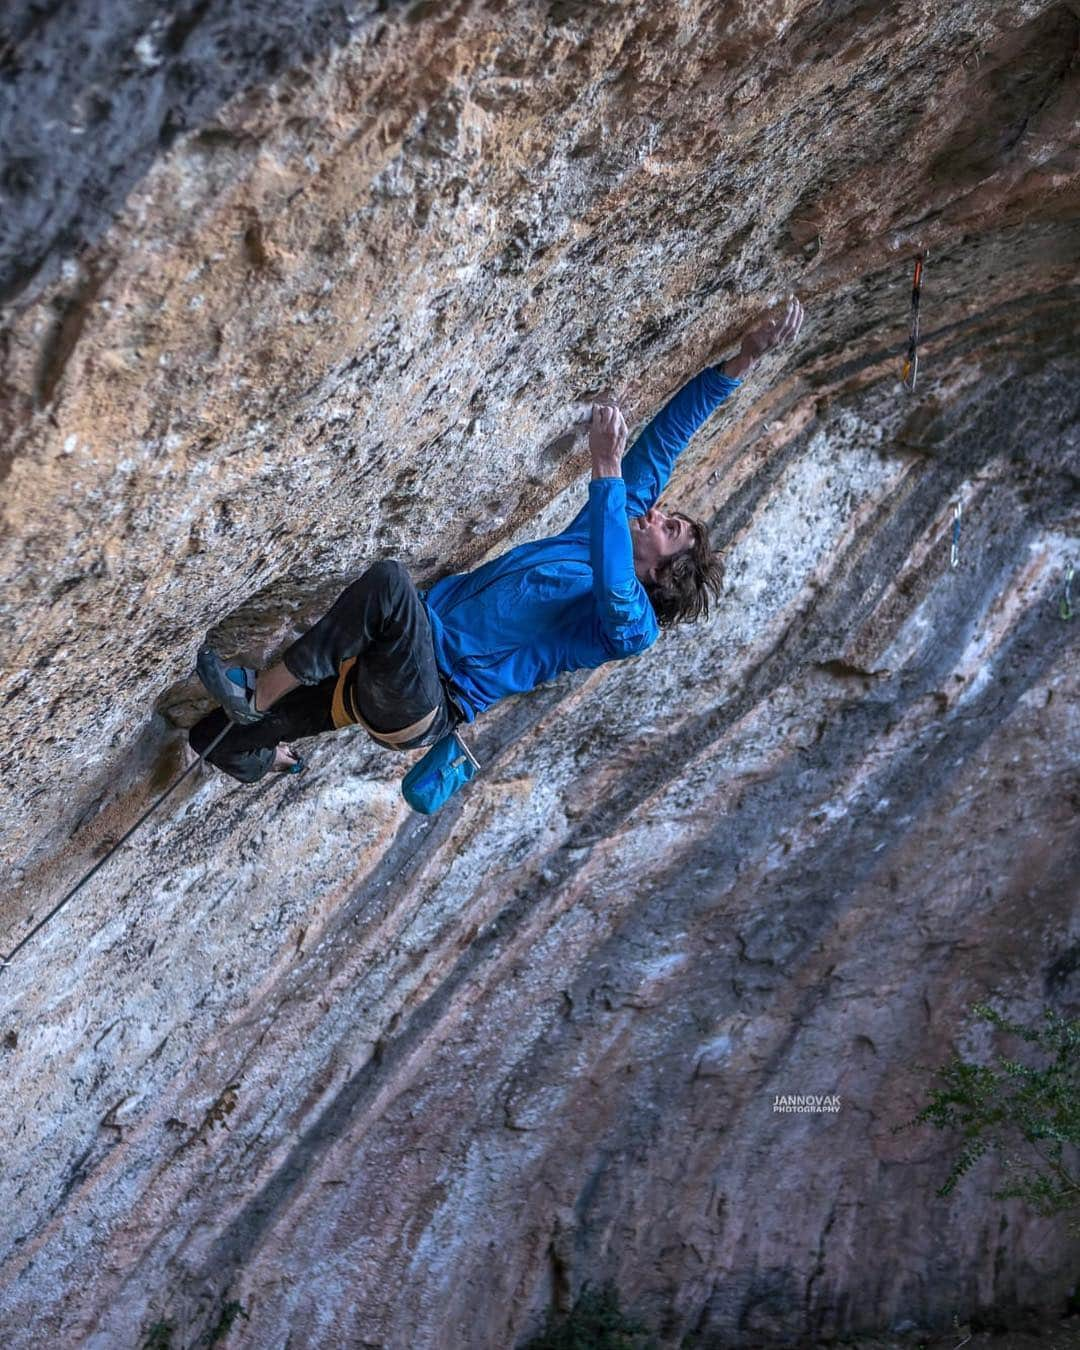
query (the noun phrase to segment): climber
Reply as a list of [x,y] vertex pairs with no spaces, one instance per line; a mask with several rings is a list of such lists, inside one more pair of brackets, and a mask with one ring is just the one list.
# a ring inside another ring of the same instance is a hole
[[401,562],[376,561],[342,593],[328,612],[265,670],[227,666],[210,646],[200,649],[196,668],[203,685],[223,705],[191,728],[190,743],[201,754],[232,718],[235,726],[206,758],[239,781],[254,782],[269,772],[299,772],[304,762],[286,742],[359,724],[378,742],[401,751],[431,745],[461,722],[469,722],[506,695],[528,691],[564,672],[641,654],[654,643],[661,629],[706,617],[724,576],[720,556],[711,550],[704,525],[679,512],[666,512],[655,507],[679,454],[714,410],[740,385],[747,370],[769,348],[794,341],[803,321],[803,308],[793,295],[782,314],[747,331],[734,360],[703,369],[670,400],[623,456],[628,430],[614,403],[594,404],[589,434],[592,471],[588,503],[558,535],[520,545],[468,573],[450,575],[419,593]]

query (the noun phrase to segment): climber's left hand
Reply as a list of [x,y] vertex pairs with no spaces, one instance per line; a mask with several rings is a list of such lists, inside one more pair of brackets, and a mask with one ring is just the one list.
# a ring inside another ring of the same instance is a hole
[[748,362],[754,362],[773,347],[789,345],[797,339],[804,317],[803,308],[797,297],[792,294],[784,311],[775,313],[762,323],[746,333],[742,340],[740,356]]

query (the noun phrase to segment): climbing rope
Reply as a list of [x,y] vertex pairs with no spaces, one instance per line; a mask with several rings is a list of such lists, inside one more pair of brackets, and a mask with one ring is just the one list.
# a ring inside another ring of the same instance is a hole
[[228,720],[223,729],[190,766],[182,772],[179,776],[108,851],[67,893],[6,956],[0,957],[0,974],[4,970],[23,947],[49,922],[123,845],[158,807],[162,804],[188,775],[201,764],[235,724]]

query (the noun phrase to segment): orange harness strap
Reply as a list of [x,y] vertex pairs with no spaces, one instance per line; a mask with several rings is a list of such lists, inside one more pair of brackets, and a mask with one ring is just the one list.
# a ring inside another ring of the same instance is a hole
[[352,689],[346,689],[348,677],[358,658],[352,657],[343,662],[339,668],[339,674],[334,690],[331,713],[335,730],[358,724],[364,728],[373,739],[394,749],[429,730],[434,721],[438,710],[434,708],[422,718],[407,727],[391,732],[377,732],[364,719],[356,705]]

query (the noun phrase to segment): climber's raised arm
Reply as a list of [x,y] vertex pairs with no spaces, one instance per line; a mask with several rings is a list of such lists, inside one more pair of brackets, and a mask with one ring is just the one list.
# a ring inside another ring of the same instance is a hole
[[666,486],[677,458],[703,423],[738,387],[746,373],[765,351],[781,343],[794,340],[802,323],[803,310],[797,299],[792,295],[784,311],[749,330],[741,340],[739,355],[717,366],[708,366],[681,388],[644,429],[626,455],[620,468],[627,488],[627,508],[631,516],[642,515],[654,505]]
[[613,405],[595,404],[589,436],[592,471],[588,501],[590,552],[599,639],[610,656],[618,658],[643,650],[656,640],[659,631],[648,595],[635,570],[634,552],[626,506],[626,486],[619,470],[628,433],[621,411]]

